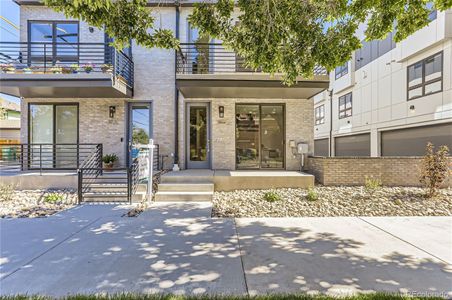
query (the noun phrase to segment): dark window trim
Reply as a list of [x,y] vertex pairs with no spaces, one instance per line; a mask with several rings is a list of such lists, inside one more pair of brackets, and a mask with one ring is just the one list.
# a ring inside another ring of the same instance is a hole
[[343,65],[339,66],[335,68],[335,80],[336,80],[348,74],[348,61]]
[[[315,107],[314,111],[315,117],[315,125],[325,124],[325,106],[323,103],[322,105]],[[317,117],[317,110],[319,110],[319,116],[320,114],[321,108],[323,108],[323,116],[321,116]]]
[[[443,90],[444,65],[444,56],[443,51],[441,51],[434,54],[423,59],[412,64],[407,67],[407,78],[406,82],[407,94],[407,101],[415,100],[416,99],[427,96],[442,92]],[[441,77],[437,78],[427,81],[425,81],[425,65],[427,60],[432,58],[438,55],[439,54],[440,54],[441,60]],[[420,84],[410,87],[409,86],[409,73],[410,67],[422,62],[422,75],[421,77],[422,81]],[[441,81],[441,87],[438,91],[427,94],[425,94],[425,86],[439,81]],[[418,89],[418,88],[422,88],[422,94],[418,96],[411,98],[409,98],[409,93],[411,90]]]
[[[353,112],[352,110],[353,106],[353,103],[352,92],[350,92],[348,93],[343,95],[338,98],[338,118],[341,119],[347,118],[352,116]],[[342,111],[340,108],[341,99],[343,99],[345,100],[344,105],[345,107],[347,102],[347,96],[350,95],[350,108],[346,108],[346,106]],[[344,114],[346,115],[341,117],[342,112],[346,113]],[[350,115],[347,115],[347,112],[350,111]]]

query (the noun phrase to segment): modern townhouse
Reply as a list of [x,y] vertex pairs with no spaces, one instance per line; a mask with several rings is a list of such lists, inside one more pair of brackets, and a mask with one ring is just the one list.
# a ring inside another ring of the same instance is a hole
[[[22,98],[22,116],[21,143],[27,146],[21,151],[29,151],[26,168],[43,167],[38,157],[44,147],[52,159],[43,166],[50,169],[77,168],[85,158],[82,153],[90,153],[95,145],[102,145],[101,154],[116,154],[119,158],[119,166],[130,166],[136,153],[134,148],[152,138],[159,147],[159,165],[165,169],[172,169],[174,164],[181,169],[224,170],[229,177],[231,170],[259,170],[261,175],[267,170],[291,171],[300,169],[300,156],[297,149],[300,143],[306,154],[313,153],[314,144],[313,123],[313,102],[310,98],[328,88],[329,77],[321,67],[312,79],[299,78],[298,83],[290,88],[282,85],[279,77],[249,70],[235,53],[224,48],[220,41],[200,36],[190,25],[187,18],[193,9],[193,1],[150,1],[149,5],[160,27],[172,30],[181,42],[181,51],[142,48],[132,41],[130,48],[119,51],[109,47],[110,38],[100,29],[92,27],[82,21],[69,19],[36,1],[15,0],[20,6],[20,43],[1,41],[2,63],[9,64],[0,76],[1,92]],[[310,177],[303,184],[312,184],[314,180]],[[282,178],[280,182],[291,182]]]
[[[384,40],[379,41],[363,42],[363,47],[354,53],[352,60],[330,73],[330,86],[328,91],[324,91],[313,98],[315,103],[314,116],[315,155],[322,156],[418,156],[425,152],[426,143],[430,141],[437,145],[448,145],[452,150],[452,9],[444,12],[434,12],[430,15],[431,23],[398,44],[394,42],[391,34]],[[363,39],[364,26],[358,34]]]

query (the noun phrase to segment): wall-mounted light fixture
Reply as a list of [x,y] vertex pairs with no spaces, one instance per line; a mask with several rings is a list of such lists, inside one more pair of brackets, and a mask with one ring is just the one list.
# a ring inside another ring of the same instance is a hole
[[89,27],[89,32],[92,33],[94,32],[94,28],[93,27]]
[[116,111],[116,107],[114,106],[109,106],[109,116],[110,118],[114,118],[115,113]]
[[219,106],[219,118],[224,118],[224,106]]
[[415,110],[415,106],[414,105],[410,105],[409,109],[410,109],[411,112],[414,112]]

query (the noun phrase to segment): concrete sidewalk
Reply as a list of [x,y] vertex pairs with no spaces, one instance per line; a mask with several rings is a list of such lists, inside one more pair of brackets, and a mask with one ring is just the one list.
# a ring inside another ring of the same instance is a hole
[[352,292],[379,291],[428,293],[452,298],[451,250],[452,246],[452,217],[325,218],[210,219],[210,208],[207,204],[161,203],[135,218],[120,217],[127,209],[110,206],[82,206],[48,218],[1,220],[0,269],[3,277],[0,281],[0,294],[35,293],[57,296],[76,293],[125,292],[194,294],[199,293],[222,294],[260,294],[270,292],[318,292],[344,295]]

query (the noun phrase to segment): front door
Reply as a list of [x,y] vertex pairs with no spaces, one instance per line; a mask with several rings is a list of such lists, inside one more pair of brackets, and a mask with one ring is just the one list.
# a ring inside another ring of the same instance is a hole
[[186,146],[187,168],[207,169],[210,168],[210,118],[209,103],[187,103]]
[[139,149],[140,145],[147,145],[152,137],[152,108],[150,102],[145,102],[141,103],[129,103],[129,115],[128,138],[128,164],[131,164],[134,158],[138,157]]

